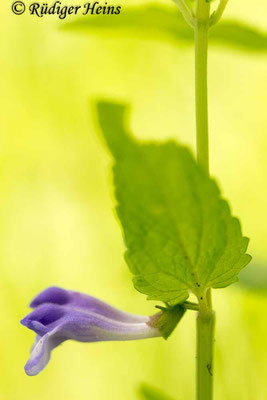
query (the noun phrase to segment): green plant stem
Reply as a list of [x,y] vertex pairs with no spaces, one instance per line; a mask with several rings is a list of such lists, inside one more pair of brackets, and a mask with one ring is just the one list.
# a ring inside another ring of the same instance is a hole
[[214,337],[215,315],[213,311],[210,311],[206,314],[202,314],[200,310],[197,317],[197,371],[196,394],[196,400],[211,400],[213,397],[213,347]]
[[197,160],[206,172],[209,172],[209,150],[208,127],[208,106],[207,83],[207,65],[208,43],[209,20],[210,10],[210,3],[206,2],[206,0],[197,0],[196,9],[195,36],[195,87],[196,109],[196,119],[197,141]]
[[[207,78],[208,39],[210,20],[210,3],[205,0],[197,0],[196,6],[195,29],[195,86],[196,108],[197,153],[197,159],[200,166],[209,174],[209,140],[208,117],[208,101]],[[215,316],[212,307],[211,291],[210,289],[204,294],[199,297],[200,308],[197,318],[197,356],[196,379],[196,400],[212,400],[213,396],[213,348],[214,334]]]

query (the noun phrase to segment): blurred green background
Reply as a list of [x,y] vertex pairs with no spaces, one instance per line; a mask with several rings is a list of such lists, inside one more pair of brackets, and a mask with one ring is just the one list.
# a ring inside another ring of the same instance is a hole
[[[1,5],[0,66],[1,119],[0,152],[0,263],[1,267],[0,292],[1,316],[0,339],[1,372],[0,377],[0,400],[29,400],[138,399],[137,388],[141,382],[147,382],[168,393],[176,400],[191,400],[194,395],[194,376],[195,346],[194,313],[188,313],[176,331],[167,342],[160,339],[139,342],[84,344],[68,342],[56,350],[47,369],[35,378],[27,377],[23,369],[35,336],[18,323],[27,312],[30,300],[39,291],[52,284],[92,294],[125,310],[147,314],[154,313],[154,304],[133,289],[130,274],[123,259],[124,246],[119,226],[114,216],[113,190],[109,156],[96,134],[90,107],[93,98],[104,97],[126,100],[132,104],[131,128],[140,140],[176,138],[194,148],[194,75],[192,46],[184,43],[176,44],[156,40],[146,41],[132,37],[83,34],[58,29],[67,22],[50,17],[14,16],[10,11],[11,1],[6,1]],[[267,261],[267,187],[266,183],[267,165],[267,53],[253,53],[213,45],[210,51],[209,68],[211,171],[219,179],[225,196],[230,199],[234,214],[241,218],[244,233],[251,238],[250,253],[264,265]],[[217,312],[215,400],[267,400],[267,298],[263,292],[259,294],[242,289],[239,283],[229,289],[214,291],[214,305]],[[267,4],[265,0],[230,0],[225,16],[266,29]],[[140,3],[127,0],[127,5]]]

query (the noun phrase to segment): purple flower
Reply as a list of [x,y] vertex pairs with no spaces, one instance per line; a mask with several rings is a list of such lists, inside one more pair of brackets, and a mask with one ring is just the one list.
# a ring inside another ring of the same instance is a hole
[[[35,342],[31,351],[30,357],[25,367],[26,374],[31,376],[36,375],[45,368],[50,359],[51,351],[63,342],[69,339],[84,342],[115,341],[133,340],[163,336],[167,336],[160,321],[164,311],[160,312],[152,317],[135,315],[121,311],[93,297],[76,292],[70,291],[55,287],[51,287],[41,292],[32,302],[30,306],[35,309],[21,321],[21,324],[32,330],[37,334]],[[167,319],[164,318],[164,325]]]

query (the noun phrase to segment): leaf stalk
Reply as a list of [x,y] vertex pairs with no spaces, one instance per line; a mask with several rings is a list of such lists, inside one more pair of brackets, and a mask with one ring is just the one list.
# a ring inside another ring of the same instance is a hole
[[194,303],[186,301],[187,302],[185,302],[181,305],[186,309],[195,311],[199,311],[200,308],[198,304],[196,303]]
[[210,20],[210,27],[213,26],[218,23],[222,16],[229,0],[220,0],[220,2],[216,11],[211,15]]
[[195,17],[192,11],[188,5],[187,4],[185,0],[173,0],[174,2],[178,7],[187,23],[192,27],[194,28],[195,26]]

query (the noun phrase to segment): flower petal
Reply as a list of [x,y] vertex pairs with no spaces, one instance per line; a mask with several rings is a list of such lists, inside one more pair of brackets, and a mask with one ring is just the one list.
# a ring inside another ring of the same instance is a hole
[[36,296],[31,303],[29,307],[35,308],[45,303],[51,303],[59,305],[64,305],[75,306],[75,308],[83,309],[100,314],[109,318],[115,319],[119,321],[130,322],[146,322],[149,317],[136,315],[119,310],[100,300],[94,297],[81,293],[73,291],[66,290],[58,287],[49,287]]
[[29,359],[25,366],[25,371],[27,375],[32,376],[36,375],[45,368],[49,361],[51,356],[51,351],[65,340],[56,336],[56,328],[54,332],[48,333],[41,337],[37,335],[35,343],[31,351],[31,354]]

